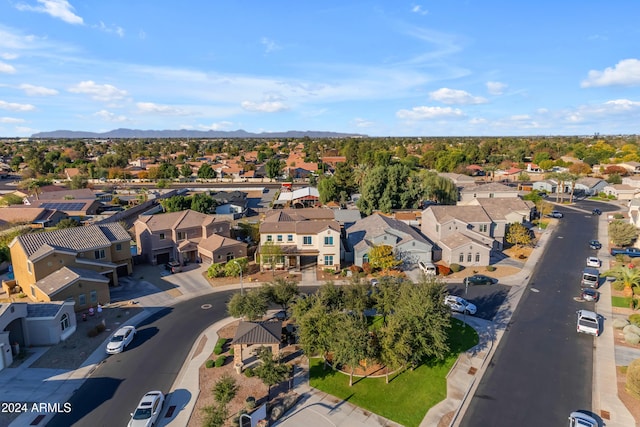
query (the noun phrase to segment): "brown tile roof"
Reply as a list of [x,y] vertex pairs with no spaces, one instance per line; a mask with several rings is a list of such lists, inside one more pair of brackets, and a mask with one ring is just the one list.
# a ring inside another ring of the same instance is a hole
[[245,243],[229,238],[221,236],[216,234],[212,234],[212,235],[203,240],[198,244],[198,248],[209,251],[213,252],[218,249],[224,247],[229,247],[239,245],[247,246]]
[[18,223],[20,222],[29,223],[49,216],[52,211],[42,208],[33,208],[22,206],[18,206],[14,205],[9,207],[0,209],[0,221],[3,221],[11,223]]
[[175,230],[187,228],[191,228],[199,226],[208,225],[215,221],[215,216],[203,214],[189,209],[189,210],[152,215],[148,215],[140,216],[136,222],[141,222],[145,224],[150,231]]
[[281,342],[282,328],[282,321],[256,322],[247,322],[241,321],[236,331],[232,344],[246,344],[250,345],[255,344],[278,344]]
[[79,280],[84,280],[96,282],[109,283],[109,279],[105,276],[91,270],[75,267],[71,267],[65,266],[42,279],[36,282],[36,287],[49,296],[52,296]]
[[[79,199],[95,200],[96,196],[94,192],[90,189],[78,189],[74,190],[64,189],[64,191],[55,191],[45,192],[38,195],[38,200],[81,200]],[[35,197],[32,198],[35,200]]]
[[431,206],[426,209],[431,210],[438,223],[442,224],[451,220],[456,219],[465,223],[488,223],[492,222],[490,218],[482,207],[473,205],[465,206],[459,206],[440,205],[436,206]]

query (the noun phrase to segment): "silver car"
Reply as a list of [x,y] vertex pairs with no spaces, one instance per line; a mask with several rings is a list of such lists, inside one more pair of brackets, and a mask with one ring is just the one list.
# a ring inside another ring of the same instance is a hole
[[460,297],[452,295],[445,296],[444,304],[451,308],[452,311],[456,312],[469,314],[474,315],[477,311],[477,307],[473,304]]

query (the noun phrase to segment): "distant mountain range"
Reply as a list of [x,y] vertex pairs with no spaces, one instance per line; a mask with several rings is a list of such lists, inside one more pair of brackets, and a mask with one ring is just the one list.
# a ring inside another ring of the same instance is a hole
[[304,137],[317,138],[364,137],[368,135],[318,131],[297,131],[253,133],[242,130],[228,131],[217,131],[211,130],[207,131],[189,130],[146,130],[126,129],[122,128],[100,133],[81,131],[60,130],[33,134],[30,138],[145,138],[300,138]]

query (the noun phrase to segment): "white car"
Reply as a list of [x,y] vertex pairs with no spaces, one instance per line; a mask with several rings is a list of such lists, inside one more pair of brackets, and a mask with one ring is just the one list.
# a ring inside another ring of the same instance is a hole
[[131,414],[131,419],[128,424],[128,427],[150,427],[154,425],[159,417],[163,407],[165,399],[164,394],[160,391],[150,391],[143,396],[134,413]]
[[478,311],[475,305],[471,303],[460,297],[452,295],[445,296],[444,304],[451,308],[452,311],[461,313],[465,313],[473,315]]
[[555,218],[563,218],[563,213],[555,210],[549,214],[550,217]]
[[136,331],[135,326],[124,326],[117,330],[113,335],[110,340],[107,344],[106,349],[107,354],[114,354],[121,353],[132,341],[135,335]]
[[598,427],[598,422],[592,417],[584,413],[580,412],[572,412],[569,417],[569,427]]
[[422,272],[426,275],[436,275],[437,271],[435,265],[431,263],[426,263],[422,261],[418,261],[418,266]]
[[601,261],[596,257],[588,257],[586,260],[586,265],[587,267],[600,268],[601,266]]

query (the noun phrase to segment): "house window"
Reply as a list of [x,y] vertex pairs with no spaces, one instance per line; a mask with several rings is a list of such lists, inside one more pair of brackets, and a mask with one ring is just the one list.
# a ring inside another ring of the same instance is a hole
[[160,233],[159,235],[159,239],[161,240],[165,240],[165,233]]
[[177,239],[178,241],[186,239],[185,238],[185,233],[183,232],[177,232]]
[[369,263],[369,257],[368,253],[366,254],[364,254],[362,258],[363,264],[365,263]]
[[277,242],[282,242],[283,240],[283,236],[281,235],[277,235]]
[[325,236],[324,239],[324,245],[327,246],[333,246],[333,236]]
[[116,243],[116,251],[121,251],[122,249],[122,244],[118,243],[117,245]]
[[66,329],[70,327],[70,323],[68,314],[66,313],[64,313],[61,318],[60,321],[61,331],[65,331]]
[[331,266],[333,265],[333,255],[325,255],[324,258],[324,265]]
[[234,253],[232,252],[228,252],[226,255],[226,261],[228,262],[232,260],[233,258],[234,260]]
[[291,235],[287,235],[287,241],[289,242],[293,242],[293,235],[289,234]]
[[312,236],[304,236],[303,239],[303,244],[306,245],[311,245],[312,243]]
[[489,193],[489,198],[494,198],[494,193]]
[[35,286],[32,285],[31,288],[31,294],[33,298],[36,298],[36,295]]
[[79,294],[78,297],[78,305],[81,306],[85,306],[86,304],[86,295],[84,294]]
[[464,255],[465,254],[461,253],[459,255],[459,262],[462,263],[464,262]]
[[476,253],[475,256],[475,262],[478,263],[480,262],[480,253]]
[[439,223],[438,225],[437,223],[435,227],[436,233],[439,233],[440,229]]
[[93,304],[97,303],[97,292],[96,290],[92,290],[91,292],[90,290],[90,302]]
[[473,254],[469,253],[467,255],[467,262],[472,262],[472,255]]
[[95,259],[103,259],[106,257],[105,250],[103,249],[99,249],[101,250],[96,250],[94,251],[94,255]]
[[273,240],[273,239],[272,235],[267,235],[266,237],[266,241],[268,242],[272,242]]
[[481,232],[485,232],[486,233],[488,228],[487,224],[481,224],[479,227],[479,231]]
[[29,260],[27,263],[27,269],[30,274],[33,274],[32,268],[32,264]]

